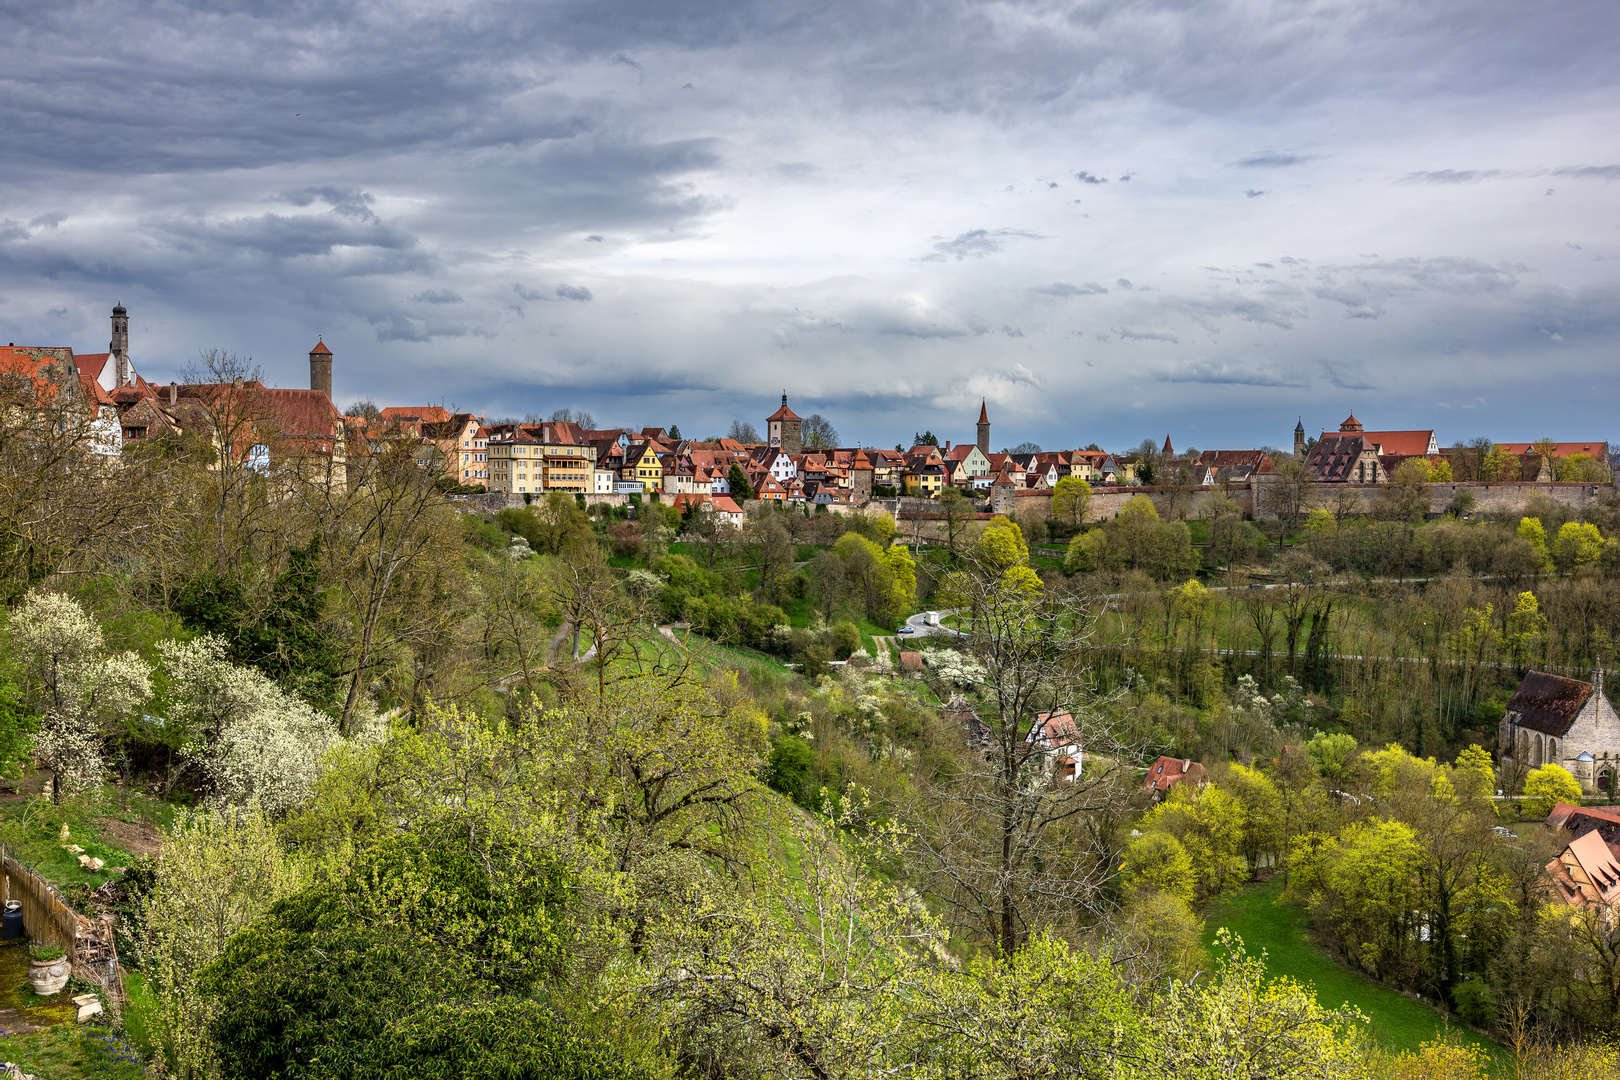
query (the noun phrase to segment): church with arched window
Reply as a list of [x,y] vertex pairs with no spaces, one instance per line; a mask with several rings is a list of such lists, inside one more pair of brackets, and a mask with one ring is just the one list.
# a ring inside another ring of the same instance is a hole
[[1527,771],[1554,762],[1567,769],[1588,793],[1607,790],[1610,779],[1620,773],[1620,717],[1603,692],[1603,671],[1597,668],[1588,682],[1536,671],[1530,672],[1507,704],[1499,729],[1499,752],[1505,757],[1512,757],[1521,770]]

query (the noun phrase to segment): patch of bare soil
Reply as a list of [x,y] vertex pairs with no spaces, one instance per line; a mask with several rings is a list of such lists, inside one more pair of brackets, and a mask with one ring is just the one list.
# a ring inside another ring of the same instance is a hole
[[161,851],[163,834],[155,827],[139,822],[128,822],[112,817],[98,818],[96,824],[102,835],[136,856],[158,855]]

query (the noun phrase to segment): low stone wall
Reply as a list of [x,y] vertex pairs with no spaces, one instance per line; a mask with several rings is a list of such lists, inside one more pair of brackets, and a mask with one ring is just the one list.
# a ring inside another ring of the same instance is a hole
[[[1516,515],[1524,513],[1533,496],[1539,495],[1579,511],[1595,506],[1603,496],[1616,490],[1615,485],[1565,482],[1457,482],[1429,484],[1430,514],[1438,515],[1450,508],[1459,492],[1469,492],[1474,498],[1472,513]],[[1307,492],[1306,510],[1328,504],[1346,494],[1353,496],[1360,511],[1371,512],[1377,507],[1379,494],[1387,485],[1334,483],[1315,485]],[[1277,515],[1269,511],[1268,500],[1260,498],[1261,511],[1254,516],[1274,519]]]

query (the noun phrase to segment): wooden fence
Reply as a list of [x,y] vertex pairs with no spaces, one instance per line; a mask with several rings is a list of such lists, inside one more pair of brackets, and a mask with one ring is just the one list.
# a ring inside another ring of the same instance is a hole
[[25,932],[30,941],[62,946],[69,960],[78,960],[81,922],[88,924],[90,920],[81,920],[54,886],[47,882],[31,867],[17,859],[4,845],[0,846],[0,908],[5,901],[16,900],[21,902]]

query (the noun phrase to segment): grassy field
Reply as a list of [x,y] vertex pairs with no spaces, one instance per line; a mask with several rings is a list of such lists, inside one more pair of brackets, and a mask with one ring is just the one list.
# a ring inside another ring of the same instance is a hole
[[[1373,1036],[1384,1049],[1395,1052],[1417,1050],[1423,1042],[1435,1040],[1446,1030],[1447,1022],[1437,1011],[1392,990],[1381,987],[1335,962],[1308,942],[1295,908],[1275,903],[1281,892],[1280,878],[1265,883],[1251,884],[1212,903],[1206,911],[1205,944],[1209,947],[1218,928],[1225,926],[1242,939],[1251,956],[1265,952],[1268,971],[1313,985],[1319,1004],[1331,1009],[1349,1003],[1369,1017]],[[1500,1060],[1505,1050],[1463,1028],[1451,1028],[1463,1041],[1481,1046]]]

